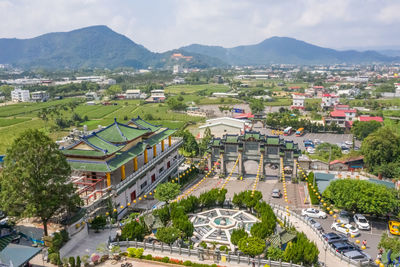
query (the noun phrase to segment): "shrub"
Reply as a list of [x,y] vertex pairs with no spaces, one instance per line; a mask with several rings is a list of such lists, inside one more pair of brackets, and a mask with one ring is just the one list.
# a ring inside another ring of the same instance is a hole
[[202,248],[207,249],[207,244],[203,241],[199,244]]
[[224,246],[220,246],[219,249],[220,251],[227,252],[229,251],[229,248],[227,246],[223,245]]
[[81,267],[81,261],[80,256],[77,256],[76,263],[76,267]]
[[51,264],[57,265],[59,260],[60,260],[60,256],[58,252],[52,252],[54,253],[50,253],[48,256],[48,258]]
[[190,261],[186,261],[182,263],[184,264],[182,265],[187,266],[192,266],[192,262]]
[[134,256],[135,258],[135,254],[136,248],[130,247],[128,249],[127,247],[128,256],[133,258]]
[[145,259],[148,260],[152,260],[153,258],[151,254],[149,254],[145,256]]
[[135,252],[135,257],[140,259],[142,257],[144,250],[143,248],[137,248]]
[[247,237],[248,237],[248,233],[242,228],[238,229],[234,229],[231,235],[231,243],[235,245],[238,245],[240,239]]
[[71,256],[70,258],[69,256],[69,263],[70,267],[75,267],[75,258]]
[[68,232],[64,229],[60,231],[61,238],[63,242],[67,242],[69,240],[69,236]]
[[169,257],[164,257],[160,260],[165,263],[169,263]]
[[106,221],[106,217],[104,216],[99,216],[95,217],[92,221],[90,225],[92,226],[90,227],[96,231],[94,232],[98,232],[98,230],[103,228],[105,227],[107,222]]
[[121,239],[122,240],[126,240],[126,239],[130,240],[134,240],[136,239],[139,241],[143,241],[143,239],[146,233],[146,229],[138,222],[135,220],[125,224],[126,225],[122,228]]

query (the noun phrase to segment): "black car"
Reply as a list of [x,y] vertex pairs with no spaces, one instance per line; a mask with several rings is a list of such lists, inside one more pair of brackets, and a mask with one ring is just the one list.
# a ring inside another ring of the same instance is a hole
[[6,216],[6,214],[2,211],[0,209],[0,220],[4,219]]
[[356,250],[360,249],[356,246],[348,242],[344,241],[339,241],[331,244],[331,245],[335,250],[336,252],[341,253],[347,252],[350,251]]
[[348,240],[349,239],[345,236],[341,234],[333,233],[335,232],[331,232],[323,235],[324,239],[330,244],[336,242],[342,241],[343,242],[347,242]]

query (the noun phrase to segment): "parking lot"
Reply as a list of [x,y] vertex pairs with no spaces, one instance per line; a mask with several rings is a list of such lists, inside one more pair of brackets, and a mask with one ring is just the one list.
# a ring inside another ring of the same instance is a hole
[[[373,220],[369,220],[371,226],[371,230],[367,231],[363,230],[359,230],[360,234],[359,236],[353,238],[349,237],[349,241],[354,243],[357,239],[361,243],[357,245],[360,247],[362,246],[361,242],[366,239],[367,243],[367,247],[365,250],[366,253],[370,255],[372,259],[376,258],[378,251],[377,247],[379,243],[382,233],[387,231],[387,224],[382,222],[374,222]],[[329,216],[325,219],[314,219],[320,223],[326,233],[330,232],[334,232],[339,233],[339,232],[332,230],[331,226],[335,219],[331,216]],[[354,220],[350,224],[355,225]],[[296,211],[300,213],[302,211]]]

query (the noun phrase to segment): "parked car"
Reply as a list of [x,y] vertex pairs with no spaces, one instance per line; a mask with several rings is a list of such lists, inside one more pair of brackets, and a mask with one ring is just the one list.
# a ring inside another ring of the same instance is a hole
[[307,216],[313,218],[326,218],[327,216],[328,215],[324,212],[317,209],[311,208],[306,208],[308,209],[303,209],[301,214],[304,216]]
[[0,220],[0,225],[4,225],[8,224],[9,220],[9,218],[7,217],[4,218]]
[[349,213],[347,211],[343,210],[341,210],[339,214],[338,220],[339,218],[340,222],[340,223],[347,224],[351,223],[350,222],[350,218],[351,218]]
[[321,144],[321,140],[319,139],[315,139],[314,142],[315,145],[317,145]]
[[322,230],[323,229],[320,223],[314,220],[314,219],[307,216],[306,215],[306,219],[310,225],[314,228],[318,230]]
[[311,154],[315,154],[315,149],[312,147],[308,147],[307,146],[306,151]]
[[338,241],[340,242],[335,242],[331,244],[332,248],[334,248],[336,252],[340,253],[344,253],[350,251],[358,250],[359,248],[356,246],[348,242],[344,241]]
[[360,235],[360,233],[357,228],[350,224],[337,223],[333,223],[330,228],[336,231],[340,232],[347,235],[348,236],[352,235],[356,236]]
[[280,189],[273,189],[271,196],[274,198],[281,198],[282,195]]
[[367,261],[371,259],[371,257],[367,254],[361,251],[357,250],[352,250],[350,251],[344,252],[343,255],[353,260],[358,261]]
[[345,141],[345,144],[350,147],[351,146],[353,145],[353,142],[351,141]]
[[335,242],[344,241],[348,241],[348,239],[345,235],[334,233],[336,232],[331,232],[329,233],[323,234],[323,238],[330,244]]
[[359,229],[364,230],[370,230],[371,228],[371,227],[368,221],[363,215],[359,214],[355,214],[353,217],[354,221]]

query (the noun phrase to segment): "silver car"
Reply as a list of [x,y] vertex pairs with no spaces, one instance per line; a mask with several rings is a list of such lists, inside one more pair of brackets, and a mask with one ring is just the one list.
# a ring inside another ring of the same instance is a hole
[[314,220],[314,219],[307,216],[305,218],[310,225],[317,230],[320,230],[318,231],[322,230],[322,227],[320,223]]
[[274,198],[281,198],[282,195],[280,189],[273,189],[271,197],[272,196]]
[[360,262],[367,261],[368,261],[372,258],[369,255],[361,251],[356,250],[353,250],[345,252],[344,253],[343,255],[353,260],[358,261],[362,261]]

